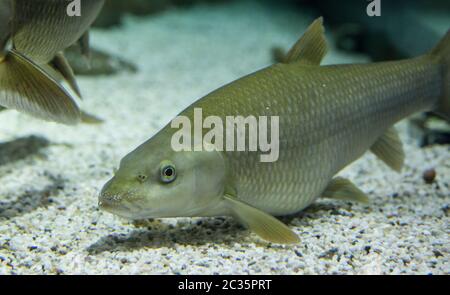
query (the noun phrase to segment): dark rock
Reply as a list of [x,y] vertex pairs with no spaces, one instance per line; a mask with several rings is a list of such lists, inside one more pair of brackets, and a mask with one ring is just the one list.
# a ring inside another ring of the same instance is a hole
[[435,180],[436,176],[436,172],[435,169],[428,169],[423,173],[423,177],[424,181],[428,184],[432,184]]

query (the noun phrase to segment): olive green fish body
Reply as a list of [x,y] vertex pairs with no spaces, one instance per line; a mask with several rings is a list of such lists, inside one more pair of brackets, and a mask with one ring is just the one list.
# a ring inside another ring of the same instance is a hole
[[194,120],[192,108],[201,108],[204,116],[220,116],[225,122],[226,116],[278,116],[280,121],[280,158],[274,163],[261,163],[257,152],[226,152],[227,164],[231,172],[230,184],[237,192],[237,198],[271,214],[280,215],[297,212],[306,207],[317,198],[337,172],[366,152],[385,131],[396,122],[409,115],[418,111],[430,110],[437,102],[441,91],[441,73],[440,66],[432,63],[428,58],[423,57],[411,60],[364,65],[314,66],[299,64],[277,64],[226,86],[200,100],[183,113]]

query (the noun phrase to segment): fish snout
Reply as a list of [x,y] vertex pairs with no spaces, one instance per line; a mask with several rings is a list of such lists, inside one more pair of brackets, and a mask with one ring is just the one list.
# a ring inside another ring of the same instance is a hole
[[101,210],[117,215],[127,218],[134,219],[136,215],[139,210],[139,206],[138,206],[131,201],[133,195],[130,190],[126,189],[126,186],[116,181],[114,178],[107,182],[101,191],[98,200],[98,205]]
[[118,189],[116,185],[114,185],[114,178],[112,179],[106,183],[102,189],[98,198],[98,205],[100,209],[107,211],[109,211],[115,207],[121,202],[122,198],[122,194],[120,194]]
[[108,199],[103,197],[104,196],[100,196],[98,201],[98,205],[101,210],[107,211],[111,211],[115,206],[114,202]]

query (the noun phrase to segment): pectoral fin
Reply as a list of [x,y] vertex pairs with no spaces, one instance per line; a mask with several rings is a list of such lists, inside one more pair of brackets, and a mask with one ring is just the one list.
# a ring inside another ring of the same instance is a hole
[[324,198],[328,198],[342,200],[351,201],[355,201],[363,203],[368,203],[369,201],[367,195],[358,188],[350,181],[341,177],[337,177],[332,180],[322,195]]
[[62,52],[59,52],[54,58],[51,62],[52,67],[63,76],[63,77],[68,83],[72,90],[81,98],[82,98],[82,96],[79,88],[73,71],[69,63]]
[[400,172],[404,164],[405,156],[402,143],[396,130],[393,126],[380,138],[379,138],[371,148],[371,151],[380,159],[384,162],[395,171]]
[[285,63],[290,63],[299,62],[312,65],[320,65],[321,61],[325,56],[328,50],[327,43],[325,37],[325,30],[323,24],[323,19],[324,18],[320,17],[313,22],[308,28],[304,35],[301,38],[291,49],[287,55]]
[[225,199],[234,215],[238,220],[263,239],[275,243],[286,244],[297,243],[300,241],[298,236],[288,227],[276,218],[266,213],[238,200],[231,196],[225,196]]
[[50,76],[41,68],[26,57],[12,49],[0,64],[0,105],[26,113],[42,119],[67,124],[77,124],[80,120],[80,111],[77,105],[72,98],[59,83]]

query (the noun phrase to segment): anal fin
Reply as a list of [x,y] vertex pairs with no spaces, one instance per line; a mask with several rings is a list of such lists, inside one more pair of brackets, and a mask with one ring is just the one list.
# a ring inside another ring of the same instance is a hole
[[224,196],[225,199],[235,217],[252,231],[263,239],[274,243],[287,244],[297,243],[301,240],[290,228],[274,217],[260,210],[253,207],[230,196]]
[[405,156],[402,143],[398,134],[395,128],[391,127],[384,135],[379,138],[371,148],[371,150],[378,158],[384,162],[395,171],[400,172],[404,164]]
[[358,188],[350,181],[347,179],[339,177],[335,177],[330,183],[324,192],[323,191],[322,197],[340,200],[351,201],[355,201],[363,203],[368,203],[369,201],[367,195]]

